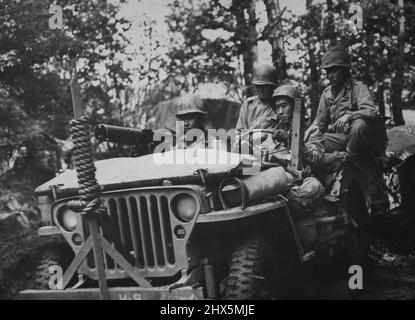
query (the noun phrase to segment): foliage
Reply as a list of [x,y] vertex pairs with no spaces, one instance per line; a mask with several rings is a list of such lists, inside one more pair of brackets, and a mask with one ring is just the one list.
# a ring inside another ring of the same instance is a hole
[[[415,75],[413,67],[414,47],[413,35],[414,7],[413,2],[405,1],[405,51],[403,60],[405,73],[397,88],[393,88],[392,84],[396,79],[399,48],[398,38],[399,32],[399,8],[396,3],[384,0],[376,1],[360,1],[363,9],[363,29],[354,28],[350,20],[354,13],[349,13],[350,3],[343,0],[322,2],[314,4],[309,0],[306,14],[295,19],[293,25],[295,31],[292,36],[300,41],[294,50],[305,53],[294,66],[300,76],[296,78],[307,87],[306,94],[309,99],[308,104],[315,111],[318,104],[318,98],[324,83],[322,73],[319,69],[322,57],[329,46],[337,43],[349,46],[352,59],[352,70],[354,77],[364,82],[371,87],[374,97],[382,112],[388,106],[401,113],[401,108],[413,105],[413,97],[410,93],[414,91],[413,80]],[[402,91],[403,102],[394,103],[391,97],[394,90]]]
[[[171,40],[170,49],[168,53],[169,63],[167,67],[168,78],[175,86],[188,90],[195,87],[198,83],[223,81],[230,84],[238,80],[235,74],[237,69],[238,57],[240,51],[238,47],[237,36],[232,36],[236,29],[236,22],[231,12],[218,1],[214,0],[206,2],[204,1],[193,1],[189,0],[183,1],[175,0],[168,4],[171,12],[165,19],[171,35]],[[231,34],[229,38],[217,37],[207,37],[205,32],[211,31],[215,29],[220,29]]]
[[3,58],[0,63],[0,80],[13,88],[17,98],[22,101],[24,110],[31,116],[42,121],[44,126],[60,138],[64,138],[68,134],[62,129],[72,113],[68,84],[69,76],[68,72],[69,52],[75,53],[78,57],[79,76],[82,90],[88,93],[83,95],[83,103],[92,107],[91,113],[111,115],[113,107],[112,98],[118,96],[128,83],[130,74],[122,65],[123,53],[128,41],[122,34],[122,29],[128,28],[128,23],[125,19],[117,17],[118,7],[110,2],[90,0],[86,1],[62,0],[54,2],[63,8],[63,30],[51,30],[48,25],[49,19],[52,15],[48,12],[50,1],[43,0],[7,1],[0,6],[0,54]]
[[[132,55],[128,50],[131,42],[123,33],[130,28],[130,22],[119,16],[118,11],[124,0],[87,1],[63,0],[53,1],[63,8],[64,30],[50,30],[48,26],[50,0],[6,1],[0,4],[0,80],[8,95],[1,108],[2,139],[9,128],[16,127],[27,130],[24,117],[60,138],[66,138],[68,133],[64,126],[72,116],[68,71],[69,53],[75,53],[78,58],[79,78],[84,106],[95,122],[100,121],[116,124],[140,124],[143,110],[137,107],[152,105],[179,95],[184,91],[194,91],[204,83],[210,82],[226,84],[229,91],[240,93],[250,82],[259,44],[268,42],[271,48],[272,60],[280,69],[281,83],[286,75],[302,87],[307,105],[312,112],[316,110],[321,92],[325,85],[324,76],[319,67],[322,56],[330,45],[340,43],[351,46],[353,75],[369,85],[382,111],[392,106],[398,117],[401,107],[409,108],[414,105],[415,68],[414,27],[415,3],[405,0],[405,34],[399,39],[399,9],[396,1],[379,0],[373,1],[363,0],[359,2],[364,10],[362,30],[352,30],[350,23],[349,2],[344,0],[306,1],[306,13],[297,17],[284,9],[279,10],[275,0],[168,0],[169,13],[165,19],[169,34],[163,34],[153,17],[140,15],[139,35],[140,45]],[[285,55],[293,55],[298,58],[291,64],[285,64]],[[7,111],[11,102],[21,106],[12,112]],[[398,53],[401,42],[405,44],[403,56]],[[134,57],[137,67],[126,66]],[[134,88],[131,80],[134,73]]]

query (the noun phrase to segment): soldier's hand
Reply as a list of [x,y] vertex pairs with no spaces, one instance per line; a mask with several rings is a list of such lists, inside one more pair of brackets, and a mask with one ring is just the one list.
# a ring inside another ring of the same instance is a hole
[[344,115],[337,119],[332,128],[335,132],[340,133],[344,133],[348,130],[349,126],[350,117],[348,114],[344,114]]
[[312,153],[312,158],[311,160],[312,164],[316,164],[321,158],[321,152],[320,154],[319,150],[313,150]]
[[311,137],[318,134],[319,132],[319,127],[316,125],[312,124],[305,132],[304,139],[306,141]]
[[305,159],[308,163],[312,164],[316,164],[318,162],[319,158],[319,154],[318,150],[311,150],[305,154]]
[[282,142],[287,142],[289,137],[289,133],[285,130],[276,130],[274,134],[273,135],[273,139]]

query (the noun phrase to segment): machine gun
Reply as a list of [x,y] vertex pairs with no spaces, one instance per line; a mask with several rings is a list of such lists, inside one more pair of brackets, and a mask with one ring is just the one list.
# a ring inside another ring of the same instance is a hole
[[[134,150],[132,152],[133,156],[138,156],[146,154],[152,153],[157,145],[161,143],[161,141],[154,141],[154,137],[155,131],[148,129],[137,129],[103,124],[99,124],[95,129],[95,137],[100,143],[105,141],[129,145],[134,147]],[[159,129],[169,131],[169,133],[174,134],[171,130],[165,129]]]
[[152,129],[137,129],[103,124],[99,124],[95,130],[95,138],[100,142],[106,141],[124,144],[132,145],[147,144],[153,141],[153,137],[154,133]]

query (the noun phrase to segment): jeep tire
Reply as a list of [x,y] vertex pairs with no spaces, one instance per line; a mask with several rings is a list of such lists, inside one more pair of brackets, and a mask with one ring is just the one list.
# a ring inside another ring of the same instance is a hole
[[73,253],[71,249],[64,243],[55,243],[44,250],[42,254],[34,274],[30,282],[30,289],[45,290],[51,289],[49,286],[49,281],[53,273],[50,273],[50,267],[56,266],[60,266],[64,273],[73,257]]
[[227,276],[224,282],[224,290],[222,298],[226,300],[270,299],[276,297],[280,288],[279,286],[277,266],[275,256],[275,252],[262,236],[256,236],[246,241],[244,241],[235,247],[231,259]]

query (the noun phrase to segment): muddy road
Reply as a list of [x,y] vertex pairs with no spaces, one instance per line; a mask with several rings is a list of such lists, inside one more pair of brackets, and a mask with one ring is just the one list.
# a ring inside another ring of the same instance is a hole
[[391,300],[400,300],[415,299],[415,254],[404,255],[391,253],[388,249],[382,252],[383,258],[371,257],[372,265],[367,269],[363,268],[363,290],[351,290],[348,285],[349,275],[346,268],[336,274],[327,274],[329,271],[324,271],[319,274],[309,274],[308,280],[305,281],[302,290],[302,294],[297,298],[302,299],[327,299],[366,300],[370,299]]

